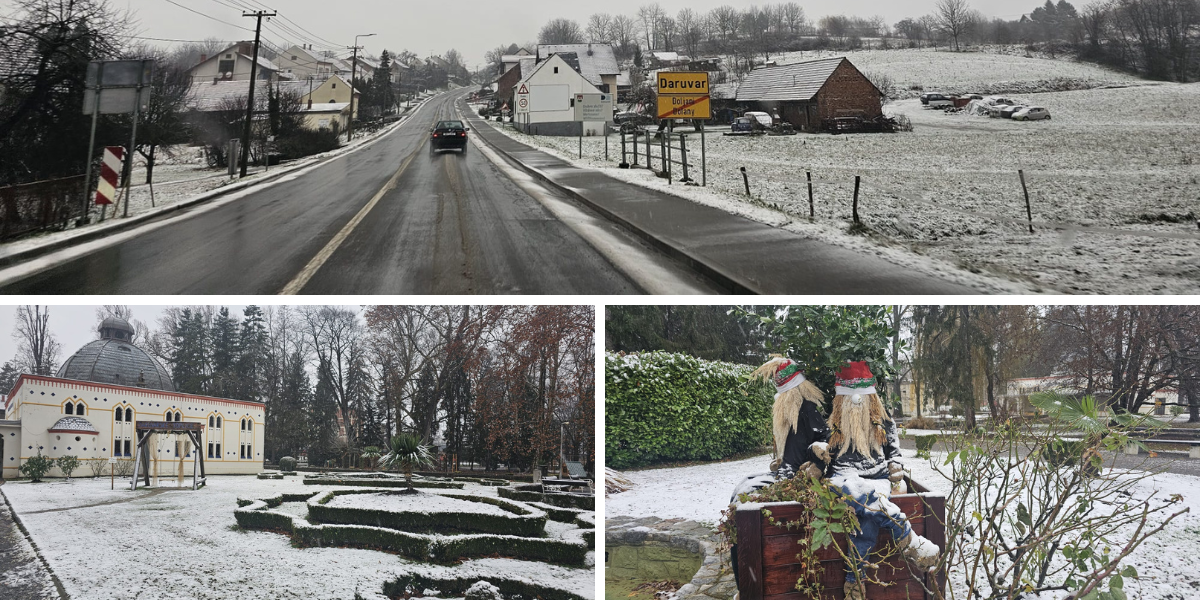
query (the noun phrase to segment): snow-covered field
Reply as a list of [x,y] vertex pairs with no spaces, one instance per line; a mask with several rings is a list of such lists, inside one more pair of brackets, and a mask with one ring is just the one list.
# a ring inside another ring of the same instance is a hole
[[325,506],[395,511],[428,513],[449,512],[468,512],[501,516],[511,516],[515,514],[500,507],[489,504],[447,497],[432,491],[419,490],[417,495],[398,495],[385,492],[369,494],[358,494],[337,496],[328,502]]
[[[478,573],[522,578],[537,584],[566,590],[589,599],[595,597],[595,567],[573,568],[536,562],[494,558],[469,560],[457,565],[445,566],[413,562],[388,553],[350,548],[294,548],[289,537],[277,533],[238,530],[233,515],[238,498],[270,497],[281,493],[316,493],[332,487],[303,485],[299,477],[271,480],[232,476],[209,476],[208,486],[196,492],[188,490],[148,491],[108,490],[109,480],[80,479],[36,484],[13,481],[0,486],[71,597],[83,600],[129,598],[251,599],[257,598],[352,599],[356,592],[368,599],[380,599],[383,583],[407,572],[434,575]],[[467,483],[463,493],[496,496],[495,488]]]
[[[609,495],[605,501],[605,514],[611,516],[683,518],[710,523],[719,522],[721,510],[726,508],[735,485],[745,476],[767,472],[770,454],[743,460],[678,468],[631,471],[623,473],[636,485],[630,491]],[[1180,493],[1183,497],[1182,505],[1174,508],[1172,512],[1187,506],[1192,511],[1178,518],[1159,534],[1149,539],[1128,558],[1126,563],[1135,567],[1141,577],[1135,581],[1127,581],[1125,590],[1131,598],[1146,600],[1191,600],[1200,596],[1200,556],[1193,550],[1200,541],[1200,478],[1164,473],[1146,480],[1136,488],[1136,493],[1147,495],[1157,490],[1159,499]],[[910,470],[913,478],[936,492],[948,493],[952,484],[932,469],[931,460],[940,464],[945,458],[945,453],[934,453],[930,462],[916,458],[914,450],[902,450],[905,468]],[[1043,594],[1041,599],[1059,598],[1063,595]],[[1162,557],[1171,557],[1169,566],[1164,565]],[[950,583],[955,583],[952,571]]]
[[[604,161],[604,138],[584,138],[584,159],[578,159],[578,140],[505,133],[581,166],[599,168],[618,179],[663,190],[831,243],[875,252],[900,264],[928,271],[959,271],[952,277],[985,292],[1026,292],[1132,294],[1200,292],[1200,114],[1200,84],[1166,84],[1115,89],[1097,89],[1021,95],[1017,98],[1049,108],[1052,121],[1025,123],[924,110],[914,99],[885,105],[885,113],[909,115],[916,128],[912,133],[738,138],[720,136],[719,129],[707,136],[708,190],[668,184],[645,170],[619,170],[620,138],[610,138],[610,161]],[[855,176],[861,176],[860,215],[873,234],[869,239],[848,235]],[[1036,233],[1028,233],[1019,170],[1025,171]],[[805,171],[814,173],[815,223],[810,223]],[[748,169],[753,198],[746,198],[739,167]],[[698,164],[699,139],[690,137],[689,157]]]
[[901,96],[917,97],[922,91],[952,93],[1010,94],[1065,89],[1084,89],[1109,86],[1140,85],[1147,83],[1133,75],[1070,59],[1030,55],[1022,48],[990,47],[981,52],[951,52],[943,48],[844,51],[840,52],[824,51],[792,52],[774,58],[779,65],[818,59],[845,56],[859,69],[869,74],[885,74],[891,77]]

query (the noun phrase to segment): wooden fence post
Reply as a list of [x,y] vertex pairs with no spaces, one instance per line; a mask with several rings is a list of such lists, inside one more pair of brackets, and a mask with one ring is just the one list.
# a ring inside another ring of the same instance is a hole
[[1032,223],[1031,207],[1030,198],[1023,172],[1023,170],[1019,170],[1018,172],[1024,195],[1027,212],[1027,218],[1029,233],[1033,235],[1034,231]]
[[810,219],[814,219],[815,217],[813,189],[812,179],[812,175],[811,171],[806,172],[807,179],[808,193],[808,197],[810,208]]
[[748,175],[745,167],[741,167],[740,171],[743,177],[746,193],[749,198],[751,195],[750,188],[748,180]]
[[857,175],[855,177],[855,183],[853,201],[853,223],[856,225],[861,225],[858,209],[858,205],[861,177]]

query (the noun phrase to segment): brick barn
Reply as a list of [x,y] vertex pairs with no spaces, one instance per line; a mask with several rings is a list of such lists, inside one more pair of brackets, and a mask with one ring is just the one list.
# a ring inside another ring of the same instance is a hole
[[852,117],[869,122],[882,118],[882,95],[879,89],[845,57],[838,57],[786,65],[761,68],[750,72],[738,89],[736,99],[738,104],[750,110],[764,111],[781,118],[800,131],[814,132],[830,128],[835,118]]

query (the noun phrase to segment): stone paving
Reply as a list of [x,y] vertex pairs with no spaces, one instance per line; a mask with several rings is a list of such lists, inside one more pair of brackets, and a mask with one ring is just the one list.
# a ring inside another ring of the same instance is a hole
[[60,596],[50,572],[37,556],[33,547],[20,530],[14,520],[10,506],[0,492],[0,598],[7,600],[57,600]]
[[619,516],[606,518],[606,545],[642,545],[655,544],[684,549],[702,556],[700,568],[689,582],[685,584],[677,591],[676,596],[679,600],[731,600],[737,591],[727,551],[720,551],[721,537],[709,527],[694,521],[683,519],[661,519],[657,517],[636,518]]

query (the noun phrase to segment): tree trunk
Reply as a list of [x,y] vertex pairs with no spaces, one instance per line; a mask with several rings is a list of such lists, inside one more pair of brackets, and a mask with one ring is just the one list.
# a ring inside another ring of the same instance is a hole
[[897,405],[896,414],[893,416],[902,418],[904,415],[904,409],[901,397],[901,371],[899,363],[899,352],[898,348],[900,341],[900,330],[902,314],[901,315],[902,307],[899,305],[893,305],[893,320],[892,361],[892,365],[895,372],[893,387]]

